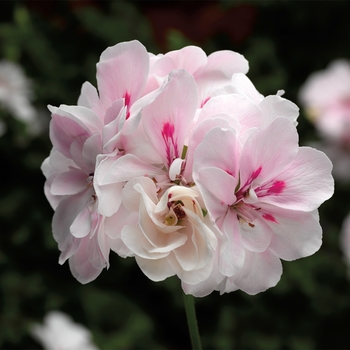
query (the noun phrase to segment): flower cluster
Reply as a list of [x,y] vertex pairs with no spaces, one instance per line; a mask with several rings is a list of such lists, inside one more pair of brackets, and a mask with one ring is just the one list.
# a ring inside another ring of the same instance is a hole
[[52,114],[50,136],[53,146],[50,156],[44,161],[42,169],[46,177],[45,193],[54,210],[53,233],[61,252],[59,263],[68,260],[72,274],[83,284],[94,280],[109,263],[110,250],[122,257],[134,257],[144,274],[154,281],[160,281],[176,274],[180,280],[185,293],[203,297],[216,289],[222,293],[240,289],[253,295],[275,285],[283,272],[280,259],[292,260],[310,255],[319,250],[322,235],[317,208],[334,193],[330,161],[323,153],[308,147],[299,147],[297,129],[298,106],[280,96],[281,92],[264,98],[247,77],[248,63],[243,56],[231,51],[219,51],[207,56],[200,48],[191,46],[161,55],[152,55],[136,40],[109,47],[103,52],[97,65],[97,91],[89,82],[83,85],[77,106],[49,107]]

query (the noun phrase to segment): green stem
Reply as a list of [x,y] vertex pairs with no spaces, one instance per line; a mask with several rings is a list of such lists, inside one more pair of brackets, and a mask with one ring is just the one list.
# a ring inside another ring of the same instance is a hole
[[187,319],[190,336],[193,350],[202,350],[201,340],[199,334],[196,315],[194,301],[194,297],[191,295],[185,295],[184,293],[184,301]]

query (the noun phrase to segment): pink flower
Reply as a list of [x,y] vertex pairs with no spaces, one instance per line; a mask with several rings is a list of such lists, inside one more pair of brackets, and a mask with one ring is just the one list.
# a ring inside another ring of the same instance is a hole
[[311,148],[298,147],[298,139],[296,129],[287,118],[278,117],[266,126],[253,130],[245,140],[241,140],[235,129],[218,127],[212,129],[205,136],[203,142],[199,144],[194,154],[193,177],[203,198],[208,214],[221,231],[225,239],[219,242],[218,271],[227,278],[216,288],[222,293],[240,289],[250,294],[255,294],[275,285],[278,281],[282,272],[280,259],[293,260],[313,254],[321,245],[321,228],[318,220],[317,207],[333,194],[333,181],[331,175],[331,164],[325,155]]
[[350,136],[350,63],[345,60],[335,60],[323,71],[313,73],[307,80],[299,93],[299,97],[301,102],[305,107],[308,114],[318,130],[326,137],[338,142],[344,142],[349,146]]
[[306,110],[307,115],[320,133],[322,140],[314,144],[328,155],[334,164],[334,174],[338,181],[349,181],[349,177],[350,165],[349,161],[350,147],[350,62],[344,59],[339,59],[334,61],[323,71],[314,72],[307,80],[299,93],[299,98]]
[[[50,133],[53,149],[50,156],[43,162],[42,169],[47,180],[45,184],[45,193],[55,212],[52,225],[53,235],[61,252],[59,261],[62,265],[68,258],[72,273],[80,282],[86,283],[96,278],[104,267],[109,267],[108,259],[110,248],[114,246],[119,247],[119,242],[108,237],[108,226],[111,219],[101,215],[98,210],[98,200],[94,186],[94,175],[97,155],[107,152],[111,141],[105,138],[106,130],[110,125],[103,126],[102,121],[93,111],[85,107],[64,105],[59,108],[50,107],[52,114],[52,118],[50,126]],[[122,108],[118,116],[124,113]]]
[[77,106],[50,107],[52,116],[49,134],[54,148],[42,167],[46,178],[45,193],[55,212],[53,219],[53,234],[61,251],[60,264],[68,260],[73,275],[82,283],[92,281],[108,266],[110,249],[122,257],[133,256],[146,276],[157,282],[174,275],[178,276],[186,293],[203,296],[217,289],[223,294],[239,288],[253,295],[276,284],[281,274],[281,259],[292,260],[312,254],[320,247],[322,234],[317,215],[317,207],[332,194],[331,164],[323,154],[310,148],[299,148],[296,127],[299,108],[280,94],[265,97],[256,90],[253,84],[244,74],[249,67],[242,55],[227,51],[218,52],[208,56],[200,49],[194,46],[157,56],[148,53],[138,41],[114,45],[104,51],[97,66],[97,83],[99,92],[89,83],[84,83]]

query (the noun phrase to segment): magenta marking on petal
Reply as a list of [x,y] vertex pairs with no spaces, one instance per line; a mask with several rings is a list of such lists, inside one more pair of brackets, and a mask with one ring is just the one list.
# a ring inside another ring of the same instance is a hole
[[236,197],[239,198],[240,198],[245,195],[246,191],[250,188],[249,187],[253,181],[254,180],[259,176],[262,170],[262,166],[259,167],[259,168],[252,173],[246,182],[239,190],[236,194]]
[[201,109],[210,99],[210,97],[208,97],[202,101],[200,107]]
[[277,221],[274,216],[273,216],[270,214],[263,214],[262,217],[266,220],[272,222],[277,223]]
[[130,105],[131,95],[126,91],[124,95],[124,102],[126,107],[127,105],[127,110],[126,119],[128,119],[130,115]]
[[261,166],[255,171],[254,171],[250,177],[250,182],[251,182],[259,176],[261,172],[262,168],[262,166]]
[[168,122],[166,122],[163,126],[163,128],[162,133],[164,139],[164,137],[168,138],[172,138],[174,133],[174,125]]
[[268,194],[280,194],[284,189],[286,185],[284,181],[275,181],[272,185],[267,191]]
[[162,136],[165,143],[166,149],[166,155],[168,162],[168,166],[170,166],[174,158],[179,158],[179,154],[176,140],[174,140],[174,133],[175,131],[174,124],[170,123],[171,122],[166,122],[163,126],[162,132]]

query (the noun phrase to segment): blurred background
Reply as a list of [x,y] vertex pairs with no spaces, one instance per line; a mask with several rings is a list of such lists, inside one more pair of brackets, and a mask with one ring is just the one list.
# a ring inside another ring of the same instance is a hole
[[[0,349],[36,349],[41,347],[29,334],[30,324],[42,321],[48,311],[61,310],[92,331],[94,343],[101,349],[177,349],[190,347],[181,289],[177,277],[156,284],[143,275],[133,259],[123,259],[114,254],[110,256],[111,267],[88,285],[82,285],[72,277],[67,263],[61,267],[58,263],[59,252],[51,232],[52,210],[43,193],[44,178],[39,167],[51,150],[48,129],[50,117],[46,105],[76,104],[82,83],[88,80],[96,86],[95,67],[102,50],[121,41],[138,39],[153,53],[163,53],[191,44],[201,46],[208,53],[223,49],[234,50],[244,55],[250,63],[249,77],[263,95],[275,94],[280,88],[286,91],[284,97],[298,104],[298,91],[312,72],[323,69],[335,58],[350,58],[350,2],[344,1],[118,1],[69,0],[57,1],[13,1],[0,1],[0,59],[17,63],[30,82],[29,106],[36,111],[29,117],[22,117],[0,102],[1,137],[0,142],[1,175],[0,190]],[[292,262],[283,262],[284,274],[276,287],[252,297],[240,291],[220,296],[216,293],[196,301],[198,321],[204,349],[339,349],[350,348],[350,286],[347,267],[340,246],[340,233],[343,221],[350,210],[350,182],[336,183],[335,195],[319,209],[324,233],[324,242],[319,252],[310,257]],[[307,119],[305,110],[301,108],[298,128],[301,146],[318,140],[319,136],[313,124]]]

